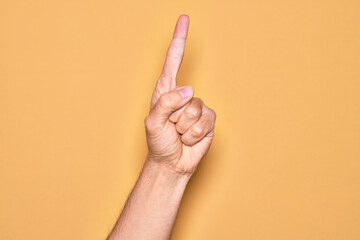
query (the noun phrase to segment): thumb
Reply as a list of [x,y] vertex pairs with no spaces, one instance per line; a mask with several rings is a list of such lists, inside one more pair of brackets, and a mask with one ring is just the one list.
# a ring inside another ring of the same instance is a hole
[[162,129],[165,125],[171,114],[181,108],[189,102],[193,96],[193,90],[191,86],[184,86],[186,87],[181,87],[163,94],[159,98],[156,103],[151,109],[149,115],[146,117],[145,122],[146,127],[149,131],[153,131],[155,132]]

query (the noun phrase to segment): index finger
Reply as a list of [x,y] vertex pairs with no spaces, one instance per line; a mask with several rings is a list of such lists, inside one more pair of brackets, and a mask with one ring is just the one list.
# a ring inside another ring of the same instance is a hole
[[162,73],[163,77],[167,79],[172,82],[171,86],[176,86],[176,76],[182,61],[187,35],[189,24],[189,17],[186,15],[181,15],[178,19],[174,32],[172,41],[168,49]]

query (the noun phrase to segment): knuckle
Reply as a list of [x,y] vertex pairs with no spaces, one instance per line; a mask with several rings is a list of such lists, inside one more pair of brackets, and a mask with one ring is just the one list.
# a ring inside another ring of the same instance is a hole
[[217,115],[215,111],[211,109],[211,110],[214,120],[215,121],[217,117]]
[[146,116],[144,120],[145,126],[146,129],[151,132],[153,129],[153,124],[151,119],[149,115],[147,116]]
[[189,107],[185,109],[185,113],[188,118],[192,119],[196,118],[200,115],[201,111],[199,108],[193,107]]
[[193,101],[197,102],[199,105],[204,105],[203,101],[199,98],[195,97],[194,96]]
[[215,121],[217,116],[215,111],[212,109],[208,108],[209,111],[209,115],[211,118],[212,119]]
[[147,128],[151,125],[150,121],[151,121],[149,117],[149,115],[145,117],[144,122],[146,128]]
[[204,131],[202,128],[198,126],[195,126],[192,128],[191,135],[197,138],[201,137],[203,135]]

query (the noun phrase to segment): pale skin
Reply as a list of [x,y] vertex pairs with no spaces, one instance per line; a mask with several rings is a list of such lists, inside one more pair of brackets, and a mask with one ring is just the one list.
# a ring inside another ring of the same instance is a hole
[[183,194],[188,182],[196,169],[198,164],[208,151],[214,136],[214,130],[216,115],[214,111],[205,105],[201,99],[193,96],[193,89],[189,86],[181,87],[177,85],[176,76],[182,61],[189,24],[189,16],[181,15],[178,19],[170,46],[167,53],[163,70],[157,82],[152,96],[149,113],[145,119],[145,125],[148,148],[148,154],[142,171],[127,201],[119,218],[108,239],[112,240],[117,239],[154,239],[158,240],[169,239]]

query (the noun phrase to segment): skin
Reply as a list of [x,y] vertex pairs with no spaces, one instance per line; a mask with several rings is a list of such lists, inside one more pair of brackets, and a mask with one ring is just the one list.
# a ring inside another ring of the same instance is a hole
[[176,76],[182,61],[189,24],[189,16],[181,15],[177,22],[172,41],[168,50],[163,70],[157,82],[152,96],[149,113],[145,119],[145,124],[148,149],[148,154],[142,171],[130,195],[118,220],[108,239],[154,239],[158,240],[170,238],[178,209],[185,189],[199,162],[207,153],[213,139],[216,116],[215,112],[206,106],[200,98],[193,97],[193,89],[189,86],[179,87],[176,82]]

